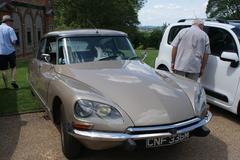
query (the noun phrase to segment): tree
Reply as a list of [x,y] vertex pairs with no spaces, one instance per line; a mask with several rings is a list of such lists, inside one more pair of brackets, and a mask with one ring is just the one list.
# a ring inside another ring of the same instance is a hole
[[138,23],[139,25],[138,16],[138,12],[142,7],[146,0],[88,0],[55,0],[55,24],[58,29],[64,28],[98,28],[111,29],[120,30],[128,33],[130,37],[133,37],[134,32],[136,32]]
[[158,28],[153,30],[148,38],[148,47],[158,49],[162,38],[162,30]]
[[206,11],[207,16],[211,18],[217,18],[230,19],[234,19],[239,20],[240,18],[240,0],[209,0],[208,3]]

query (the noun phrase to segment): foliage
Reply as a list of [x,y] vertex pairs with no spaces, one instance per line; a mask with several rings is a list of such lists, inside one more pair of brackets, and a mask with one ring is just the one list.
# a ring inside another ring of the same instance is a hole
[[149,35],[149,33],[147,32],[136,31],[135,34],[134,39],[132,39],[132,41],[134,48],[146,48],[147,44],[146,46],[147,42],[147,38]]
[[159,48],[160,43],[162,38],[162,35],[163,33],[161,29],[156,29],[152,31],[148,39],[148,47],[153,48],[157,48],[155,49]]
[[139,24],[138,17],[138,12],[143,6],[146,0],[115,0],[111,1],[107,0],[55,0],[55,24],[58,30],[59,29],[87,28],[99,28],[119,30],[128,33],[128,35],[135,48],[139,47],[142,48],[158,48],[162,37],[163,32],[167,26],[167,24],[165,24],[160,28],[155,29],[150,32],[142,32],[138,31],[137,26]]
[[149,32],[147,31],[139,31],[135,33],[135,38],[133,42],[135,48],[143,49],[150,48],[158,49],[164,32],[165,28],[166,27],[162,27],[154,29],[153,30]]
[[142,7],[147,0],[115,0],[111,1],[107,0],[55,0],[55,24],[57,29],[74,28],[99,28],[119,30],[123,31],[128,33],[130,37],[133,37],[137,29],[137,25],[139,24],[138,17],[138,12]]
[[208,3],[207,7],[206,12],[208,16],[208,17],[213,18],[217,18],[232,19],[239,20],[240,18],[240,0],[209,0]]

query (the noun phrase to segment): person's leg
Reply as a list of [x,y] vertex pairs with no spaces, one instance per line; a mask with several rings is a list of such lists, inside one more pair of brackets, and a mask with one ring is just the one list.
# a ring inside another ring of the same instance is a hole
[[11,85],[12,85],[14,89],[18,89],[19,88],[16,82],[16,56],[15,52],[9,55],[9,61],[11,70],[12,80]]
[[8,62],[7,55],[0,55],[0,69],[2,72],[2,77],[4,82],[5,88],[8,88],[8,71],[7,73],[8,66]]
[[8,88],[8,74],[7,70],[2,70],[2,77],[4,82],[5,88]]
[[12,81],[15,82],[16,82],[16,66],[12,68],[11,69]]

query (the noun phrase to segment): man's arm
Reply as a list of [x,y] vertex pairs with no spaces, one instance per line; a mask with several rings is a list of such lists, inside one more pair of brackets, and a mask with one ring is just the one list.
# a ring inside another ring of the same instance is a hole
[[208,61],[208,55],[211,53],[210,44],[209,38],[207,34],[205,34],[206,36],[205,53],[203,55],[202,64],[201,65],[199,77],[201,77],[203,74]]
[[177,52],[177,48],[173,46],[172,50],[172,54],[171,67],[172,71],[174,71],[175,70],[174,65],[175,67],[175,61]]
[[206,65],[208,61],[208,54],[206,53],[204,53],[201,67],[199,77],[201,77],[203,75]]
[[15,33],[13,29],[11,29],[10,32],[10,38],[13,45],[16,45],[17,39],[16,33]]

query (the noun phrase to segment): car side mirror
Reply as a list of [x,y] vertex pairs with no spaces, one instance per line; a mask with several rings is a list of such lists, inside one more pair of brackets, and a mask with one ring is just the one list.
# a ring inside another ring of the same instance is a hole
[[237,67],[239,64],[239,58],[237,54],[238,53],[232,52],[223,52],[221,55],[220,59],[224,61],[232,62],[231,63],[231,65],[229,66],[233,67]]
[[45,54],[45,53],[41,55],[41,60],[42,60],[48,63],[50,62],[50,58],[51,59],[49,54]]
[[143,61],[147,58],[148,54],[149,53],[145,50],[141,53],[143,58],[142,57],[142,61]]

